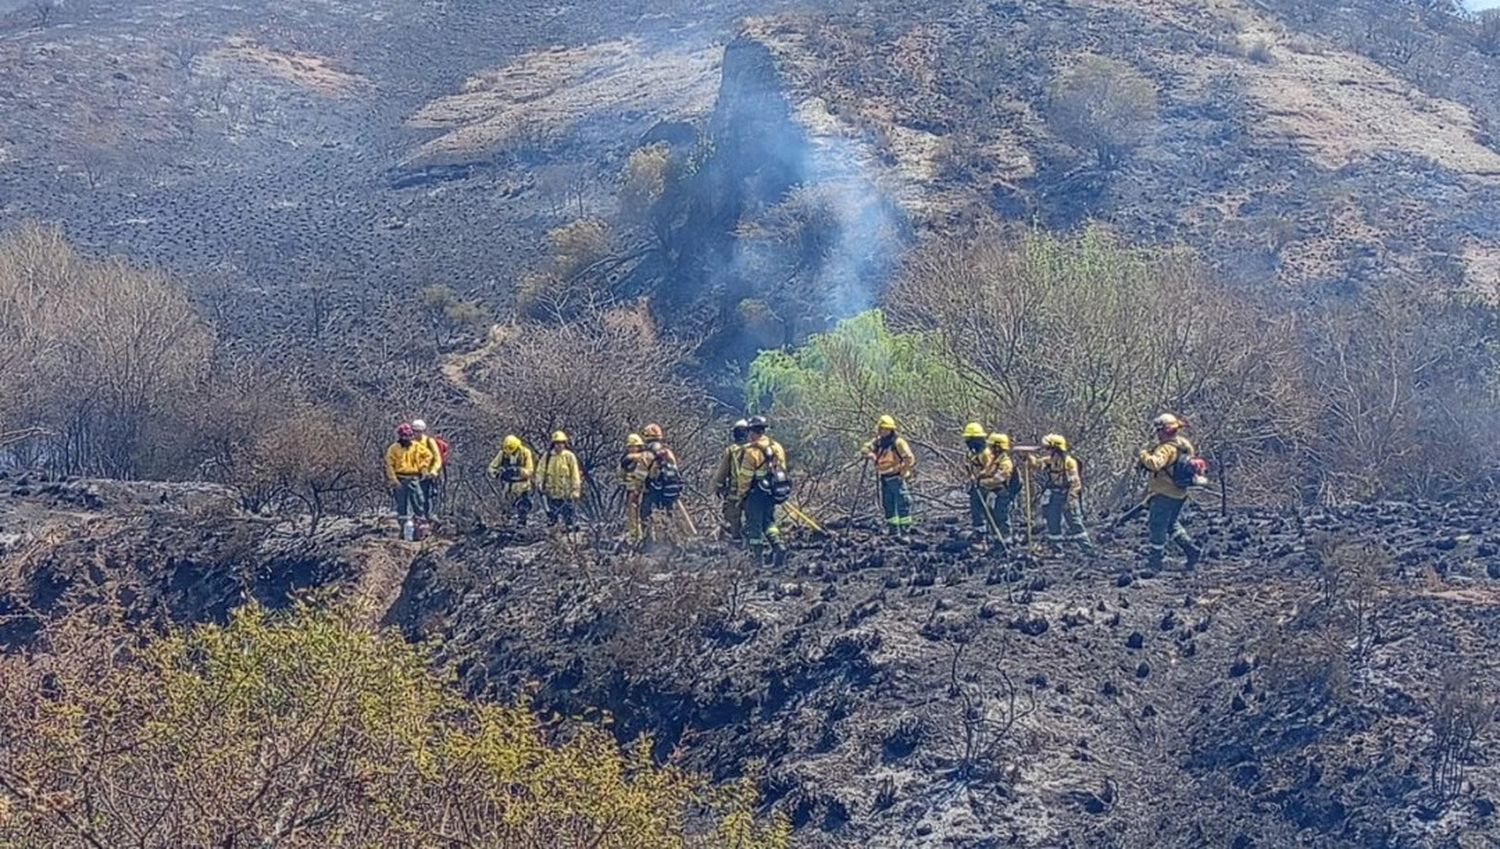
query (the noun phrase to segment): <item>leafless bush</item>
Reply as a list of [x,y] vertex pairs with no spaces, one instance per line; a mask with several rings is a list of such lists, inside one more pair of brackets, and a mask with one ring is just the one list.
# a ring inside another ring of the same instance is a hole
[[0,400],[0,406],[17,412],[19,425],[41,427],[54,435],[48,440],[47,462],[60,472],[132,477],[144,472],[149,435],[170,429],[170,411],[185,409],[203,383],[214,334],[175,285],[160,273],[133,268],[119,261],[93,261],[77,256],[56,230],[28,226],[0,244],[0,292],[16,299],[0,317],[7,325],[0,335],[20,340],[20,349],[32,355],[25,386],[0,384],[17,395]]
[[1476,26],[1477,43],[1481,50],[1490,55],[1500,55],[1500,9],[1490,9],[1480,13]]
[[1035,690],[1021,691],[1003,667],[995,667],[999,683],[989,687],[978,684],[982,674],[964,667],[964,657],[971,644],[971,634],[961,633],[952,636],[948,642],[950,661],[948,696],[958,708],[953,744],[955,777],[961,781],[983,780],[997,775],[1006,762],[1005,747],[1014,743],[1014,733],[1017,723],[1038,709]]
[[1060,138],[1077,147],[1094,151],[1099,165],[1107,169],[1117,167],[1128,153],[1147,139],[1155,126],[1158,110],[1158,90],[1154,82],[1127,63],[1108,57],[1088,54],[1060,73],[1049,91],[1048,122]]
[[36,27],[45,28],[50,22],[60,5],[59,0],[32,0],[31,7]]
[[523,324],[504,330],[503,340],[479,366],[473,384],[494,402],[493,415],[474,436],[481,444],[496,446],[506,433],[517,433],[535,447],[544,447],[553,430],[567,431],[587,477],[588,496],[596,510],[615,488],[615,466],[626,436],[652,422],[662,425],[689,478],[703,474],[717,458],[708,396],[684,375],[691,349],[659,338],[643,306],[591,313],[566,324]]
[[1465,773],[1473,759],[1475,744],[1493,723],[1498,709],[1495,702],[1477,691],[1467,673],[1459,670],[1450,670],[1444,674],[1432,711],[1429,781],[1434,794],[1444,802],[1453,800],[1462,790]]

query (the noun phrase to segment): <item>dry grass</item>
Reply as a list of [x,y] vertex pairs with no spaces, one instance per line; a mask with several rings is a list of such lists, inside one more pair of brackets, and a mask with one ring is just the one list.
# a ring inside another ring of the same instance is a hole
[[469,78],[460,93],[432,101],[408,120],[412,127],[449,131],[421,148],[414,159],[425,164],[466,160],[531,137],[557,138],[585,117],[636,112],[651,114],[663,120],[688,118],[706,114],[712,107],[718,86],[718,69],[723,49],[713,48],[691,52],[649,52],[629,41],[613,41],[582,47],[530,52],[503,68]]
[[221,47],[203,56],[199,61],[205,66],[229,75],[258,72],[330,97],[348,96],[363,86],[366,81],[363,77],[337,69],[329,59],[311,54],[279,51],[243,38],[231,38]]

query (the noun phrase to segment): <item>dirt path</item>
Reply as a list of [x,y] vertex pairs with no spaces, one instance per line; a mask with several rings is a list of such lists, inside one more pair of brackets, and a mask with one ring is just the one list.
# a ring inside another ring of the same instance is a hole
[[470,385],[467,370],[488,358],[497,348],[511,340],[519,330],[513,325],[497,325],[491,327],[483,344],[469,351],[451,355],[443,360],[440,371],[445,380],[462,392],[472,403],[482,408],[488,407],[490,402],[489,396]]
[[408,543],[397,538],[365,538],[346,554],[350,559],[363,566],[358,579],[349,590],[348,597],[358,617],[374,628],[384,623],[389,612],[399,598],[411,566],[420,555],[431,553],[440,554],[451,545],[451,541],[434,539],[424,543]]

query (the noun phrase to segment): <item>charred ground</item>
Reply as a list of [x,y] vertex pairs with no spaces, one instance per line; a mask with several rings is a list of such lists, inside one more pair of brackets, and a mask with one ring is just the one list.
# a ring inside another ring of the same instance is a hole
[[1136,527],[1105,537],[1099,556],[1005,557],[970,546],[957,523],[931,519],[909,545],[886,541],[856,523],[825,539],[797,536],[790,566],[769,572],[712,543],[659,557],[616,553],[607,542],[560,543],[481,528],[442,544],[410,547],[380,539],[376,523],[340,523],[311,538],[235,509],[218,489],[28,480],[4,486],[6,527],[33,529],[6,538],[6,645],[24,645],[27,623],[80,599],[116,598],[152,622],[216,619],[248,598],[278,606],[310,590],[363,594],[413,639],[436,638],[468,691],[501,698],[532,692],[542,710],[610,716],[620,736],[653,734],[660,753],[721,778],[761,771],[769,800],[792,816],[805,846],[1479,846],[1492,829],[1500,785],[1486,695],[1500,675],[1493,648],[1500,643],[1500,532],[1494,505],[1380,504],[1334,511],[1197,517],[1212,557],[1199,573],[1140,574]]

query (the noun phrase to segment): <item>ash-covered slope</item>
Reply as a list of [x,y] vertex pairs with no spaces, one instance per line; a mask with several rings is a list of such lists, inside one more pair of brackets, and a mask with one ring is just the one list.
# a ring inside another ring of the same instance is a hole
[[835,525],[833,537],[794,536],[795,560],[768,572],[715,543],[644,557],[618,552],[606,534],[565,541],[486,530],[416,545],[395,541],[379,518],[330,520],[316,534],[241,511],[236,492],[208,485],[0,479],[0,649],[23,649],[40,624],[76,605],[119,604],[144,625],[219,619],[247,600],[282,607],[296,597],[348,598],[414,638],[435,638],[470,692],[505,699],[533,691],[539,710],[610,715],[621,737],[652,734],[660,753],[722,779],[763,769],[766,797],[796,820],[800,847],[1010,846],[1175,847],[1478,847],[1498,826],[1500,732],[1492,725],[1500,663],[1500,512],[1495,504],[1381,504],[1326,512],[1195,517],[1211,556],[1199,573],[1140,574],[1140,527],[1102,536],[1098,556],[1003,556],[971,547],[958,524],[934,517],[905,545]]
[[909,545],[886,542],[858,528],[822,542],[804,538],[789,569],[764,572],[721,547],[649,559],[480,534],[417,562],[394,613],[413,638],[437,637],[471,691],[509,696],[535,685],[540,706],[566,713],[602,709],[614,717],[621,734],[652,733],[661,751],[723,778],[764,763],[768,795],[794,817],[802,846],[1469,847],[1495,829],[1500,777],[1496,732],[1482,730],[1470,745],[1443,734],[1492,710],[1500,667],[1500,518],[1494,507],[1386,504],[1303,516],[1258,514],[1198,520],[1213,555],[1200,573],[1120,577],[1138,562],[1137,528],[1105,541],[1100,556],[1008,559],[970,548],[955,524],[932,523]]
[[224,620],[233,609],[253,601],[278,609],[301,597],[352,603],[373,621],[379,621],[394,601],[409,566],[422,549],[384,536],[379,519],[330,519],[310,534],[306,521],[294,524],[243,511],[238,492],[213,484],[129,482],[0,475],[0,652],[24,646],[45,622],[81,605],[115,604],[134,619],[162,624]]

